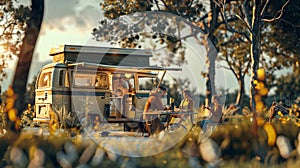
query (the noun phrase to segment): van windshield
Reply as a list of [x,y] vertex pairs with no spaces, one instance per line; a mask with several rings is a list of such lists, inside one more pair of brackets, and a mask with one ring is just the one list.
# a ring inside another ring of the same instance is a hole
[[42,87],[50,87],[51,83],[51,79],[52,73],[50,72],[45,72],[41,73],[41,74],[39,78],[38,86],[39,88]]

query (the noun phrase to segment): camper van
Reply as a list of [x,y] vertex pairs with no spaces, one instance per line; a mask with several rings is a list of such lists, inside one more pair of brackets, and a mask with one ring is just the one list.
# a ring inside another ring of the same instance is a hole
[[[110,123],[127,123],[140,121],[147,98],[148,99],[150,91],[157,87],[163,79],[159,79],[159,76],[164,76],[167,70],[177,71],[181,69],[177,68],[166,68],[150,65],[149,61],[152,56],[151,50],[114,48],[88,46],[62,45],[61,46],[52,48],[49,55],[53,58],[53,63],[44,66],[40,71],[37,79],[35,91],[36,95],[35,100],[35,122],[49,122],[51,118],[50,112],[53,111],[61,116],[71,113],[76,113],[77,117],[87,118],[91,122],[96,119]],[[58,118],[62,121],[62,116]]]

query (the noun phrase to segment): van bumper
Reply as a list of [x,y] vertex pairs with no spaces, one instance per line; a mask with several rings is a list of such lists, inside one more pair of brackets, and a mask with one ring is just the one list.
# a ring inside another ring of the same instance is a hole
[[51,120],[48,118],[33,118],[33,122],[38,122],[47,123]]

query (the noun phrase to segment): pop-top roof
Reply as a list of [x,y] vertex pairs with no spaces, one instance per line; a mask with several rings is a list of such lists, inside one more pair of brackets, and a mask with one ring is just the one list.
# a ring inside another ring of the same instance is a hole
[[53,62],[63,62],[61,63],[70,62],[74,63],[78,62],[82,62],[102,64],[109,65],[114,65],[131,66],[136,65],[145,66],[149,66],[149,57],[152,57],[152,53],[151,50],[137,49],[117,48],[103,47],[89,46],[67,45],[60,45],[62,46],[52,48],[49,55],[53,57]]

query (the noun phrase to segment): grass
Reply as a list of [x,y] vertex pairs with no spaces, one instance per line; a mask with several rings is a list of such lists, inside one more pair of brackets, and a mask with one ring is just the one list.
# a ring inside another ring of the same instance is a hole
[[[299,127],[290,121],[275,120],[271,123],[276,131],[276,136],[282,135],[288,138],[292,149],[290,158],[284,159],[280,154],[279,149],[276,144],[270,146],[268,143],[268,135],[262,124],[259,127],[259,137],[256,142],[251,133],[252,123],[248,117],[233,117],[227,123],[219,124],[210,136],[211,140],[215,142],[219,155],[218,159],[212,162],[208,162],[202,157],[212,151],[206,151],[207,153],[200,152],[201,145],[197,140],[201,133],[201,128],[198,126],[193,127],[184,138],[168,150],[152,156],[142,157],[131,157],[115,154],[107,150],[90,139],[86,139],[79,136],[71,138],[66,133],[50,135],[48,134],[33,135],[28,133],[17,135],[10,133],[6,134],[0,138],[0,157],[3,158],[0,163],[0,167],[10,166],[17,166],[16,156],[12,156],[17,152],[12,153],[12,149],[16,149],[21,150],[25,161],[23,161],[25,165],[33,164],[34,153],[41,150],[45,157],[40,159],[44,167],[73,167],[85,165],[92,167],[119,167],[123,166],[138,167],[236,167],[300,167],[299,155],[296,149],[299,145],[299,141],[297,137],[299,133]],[[166,140],[160,140],[161,145],[167,145],[170,141],[170,137],[165,137]],[[67,151],[73,151],[75,159],[75,161]],[[99,161],[93,161],[93,157]]]

